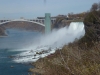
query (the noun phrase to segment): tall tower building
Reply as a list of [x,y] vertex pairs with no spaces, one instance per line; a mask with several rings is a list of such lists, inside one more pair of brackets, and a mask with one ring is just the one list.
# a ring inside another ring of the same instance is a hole
[[51,17],[50,13],[45,13],[45,34],[47,34],[51,32]]

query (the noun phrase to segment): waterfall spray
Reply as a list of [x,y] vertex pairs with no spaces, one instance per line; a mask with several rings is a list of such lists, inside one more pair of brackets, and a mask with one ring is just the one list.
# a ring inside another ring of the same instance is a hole
[[79,39],[83,36],[84,36],[85,33],[84,26],[83,22],[71,22],[69,27],[65,27],[58,30],[54,30],[49,34],[45,36],[41,36],[38,41],[33,43],[34,44],[30,44],[28,48],[24,48],[28,50],[26,51],[25,51],[17,55],[16,56],[16,57],[19,56],[21,57],[19,59],[15,59],[14,61],[19,63],[22,62],[20,63],[25,62],[34,62],[40,58],[42,58],[50,54],[55,52],[56,50],[56,48],[61,48],[65,45],[66,45],[71,42],[75,42],[74,41],[76,38]]

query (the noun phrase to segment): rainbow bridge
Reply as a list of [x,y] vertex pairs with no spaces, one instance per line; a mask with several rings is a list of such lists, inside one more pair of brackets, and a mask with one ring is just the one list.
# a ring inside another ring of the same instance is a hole
[[51,25],[55,23],[56,19],[57,18],[51,18],[51,17],[50,13],[45,13],[45,17],[43,18],[37,19],[39,18],[35,19],[26,19],[22,18],[20,19],[6,20],[0,20],[0,26],[1,26],[7,23],[20,21],[21,22],[26,21],[24,22],[29,22],[34,23],[38,25],[44,26],[45,28],[45,33],[47,33],[51,32]]
[[[10,22],[17,21],[24,21],[28,22],[35,23],[39,25],[45,26],[44,22],[45,24],[44,20],[45,22],[45,19],[13,19],[11,20],[0,20],[0,25]],[[51,19],[51,24],[55,24],[54,23],[56,19]]]

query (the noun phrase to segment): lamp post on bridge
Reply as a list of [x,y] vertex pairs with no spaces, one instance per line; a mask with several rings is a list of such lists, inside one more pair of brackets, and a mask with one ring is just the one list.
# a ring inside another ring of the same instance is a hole
[[50,13],[45,13],[45,23],[44,21],[45,27],[45,34],[47,34],[51,32],[51,17]]

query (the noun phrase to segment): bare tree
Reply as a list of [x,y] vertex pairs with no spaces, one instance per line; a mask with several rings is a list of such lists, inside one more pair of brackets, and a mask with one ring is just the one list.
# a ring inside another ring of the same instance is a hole
[[99,12],[100,10],[100,3],[99,1],[98,6]]
[[96,3],[94,3],[91,8],[91,11],[97,11],[98,7],[98,4]]

